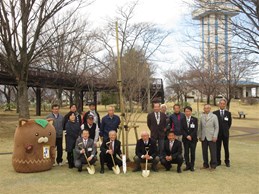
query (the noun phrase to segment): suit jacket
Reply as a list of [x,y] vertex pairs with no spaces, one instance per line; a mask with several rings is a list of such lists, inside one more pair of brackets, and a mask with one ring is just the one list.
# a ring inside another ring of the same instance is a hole
[[163,157],[170,156],[172,156],[172,159],[176,159],[179,155],[182,155],[182,144],[179,140],[175,139],[173,145],[172,149],[170,151],[170,143],[168,139],[167,139],[164,144]]
[[208,141],[212,141],[212,137],[217,138],[218,136],[219,129],[218,120],[217,116],[211,112],[207,115],[207,119],[206,116],[206,114],[202,113],[201,117],[200,122],[198,133],[198,137],[201,138],[202,141],[205,140],[205,136]]
[[[121,156],[122,152],[121,151],[121,143],[120,141],[116,139],[114,142],[114,150],[113,154],[115,158],[116,154],[119,156]],[[109,150],[109,146],[108,144],[110,141],[109,137],[108,139],[104,140],[100,148],[101,152],[106,153],[107,150]]]
[[159,124],[157,124],[156,117],[155,118],[155,113],[153,112],[151,113],[149,113],[147,117],[147,123],[149,130],[150,128],[151,134],[151,138],[156,139],[154,140],[160,139],[164,139],[165,135],[166,122],[166,118],[167,118],[165,114],[161,112],[160,113],[160,120]]
[[224,114],[223,119],[220,114],[220,110],[219,110],[212,112],[218,117],[219,127],[219,132],[218,136],[220,137],[224,136],[225,137],[229,137],[229,130],[232,124],[232,121],[231,112],[230,112],[226,110],[224,110]]
[[144,141],[141,139],[138,140],[136,146],[135,150],[135,154],[140,158],[141,158],[141,156],[146,154],[146,149],[144,148],[148,147],[149,153],[148,151],[148,155],[152,156],[154,159],[157,155],[157,148],[156,141],[150,138],[149,137],[148,143],[149,144],[145,145]]
[[187,118],[185,117],[181,119],[181,129],[183,136],[183,140],[182,138],[183,142],[191,141],[187,139],[188,138],[186,137],[190,135],[192,138],[191,142],[197,142],[197,138],[198,124],[198,119],[196,117],[192,117],[191,115],[189,126],[187,126]]
[[[94,141],[90,138],[88,138],[87,143],[87,144],[88,145],[84,146],[83,138],[81,137],[79,137],[76,141],[75,148],[75,152],[76,154],[75,159],[79,159],[82,155],[84,158],[84,155],[82,154],[80,154],[80,152],[82,148],[85,149],[85,154],[86,152],[87,157],[94,156],[96,155],[96,147],[94,145]],[[82,145],[79,145],[80,144]]]

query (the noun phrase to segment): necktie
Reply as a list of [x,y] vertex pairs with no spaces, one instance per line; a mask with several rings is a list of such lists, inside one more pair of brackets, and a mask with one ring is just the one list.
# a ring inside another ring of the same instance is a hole
[[113,148],[113,142],[112,140],[109,146],[109,149],[113,151],[114,151]]
[[87,141],[85,139],[84,141],[84,147],[88,146],[87,145]]
[[191,118],[187,118],[187,125],[189,129],[190,119]]
[[221,116],[222,120],[224,116],[224,111],[222,109],[221,111]]
[[170,141],[170,151],[172,151],[173,143],[173,141]]

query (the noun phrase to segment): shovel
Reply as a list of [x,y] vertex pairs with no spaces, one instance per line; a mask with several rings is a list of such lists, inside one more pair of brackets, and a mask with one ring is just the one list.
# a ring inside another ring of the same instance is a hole
[[92,164],[91,166],[90,164],[87,157],[85,153],[84,154],[84,155],[88,165],[87,169],[88,173],[92,175],[95,174],[95,168]]
[[113,154],[111,154],[111,158],[112,158],[113,165],[112,169],[115,174],[120,174],[120,169],[118,165],[115,165],[115,163],[114,159]]
[[[95,168],[92,164],[91,166],[90,164],[87,157],[86,153],[84,153],[84,156],[87,162],[88,167],[87,168],[88,173],[92,175],[95,174]],[[82,147],[82,143],[79,143],[78,145],[81,149],[85,149]]]
[[[146,178],[147,177],[149,176],[150,172],[150,170],[147,170],[148,159],[146,159],[145,166],[145,170],[142,170],[142,176]],[[148,150],[147,153],[148,155]]]

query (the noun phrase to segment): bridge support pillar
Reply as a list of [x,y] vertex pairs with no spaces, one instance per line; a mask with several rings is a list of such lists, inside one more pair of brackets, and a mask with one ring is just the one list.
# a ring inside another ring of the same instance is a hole
[[98,92],[94,91],[93,96],[94,103],[96,108],[96,112],[97,110],[97,93]]
[[79,105],[81,109],[81,112],[83,112],[84,100],[84,91],[81,90],[80,93],[80,97],[79,102],[80,100]]
[[41,88],[37,87],[36,90],[36,116],[41,116]]

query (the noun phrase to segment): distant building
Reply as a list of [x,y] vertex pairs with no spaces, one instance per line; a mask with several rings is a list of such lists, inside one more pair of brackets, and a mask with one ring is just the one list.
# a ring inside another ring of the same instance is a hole
[[209,66],[214,69],[215,74],[216,73],[225,71],[228,72],[228,69],[231,62],[231,48],[232,32],[231,17],[232,17],[238,14],[238,9],[231,4],[225,0],[200,0],[199,7],[191,13],[194,20],[200,20],[200,29],[201,43],[200,47],[201,51],[201,64],[204,68]]

